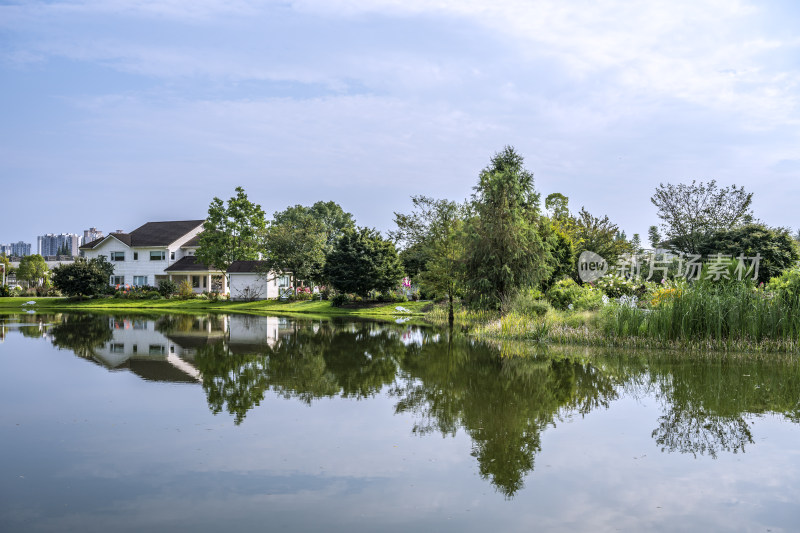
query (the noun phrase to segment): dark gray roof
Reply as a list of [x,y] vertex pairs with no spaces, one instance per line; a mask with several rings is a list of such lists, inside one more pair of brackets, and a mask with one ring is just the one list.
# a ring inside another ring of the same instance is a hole
[[198,233],[198,234],[181,246],[181,248],[198,247],[199,245],[199,241],[200,233]]
[[209,271],[215,269],[210,269],[204,264],[198,261],[195,256],[186,256],[177,261],[165,269],[165,272],[176,272],[199,271]]
[[81,249],[92,249],[96,246],[98,245],[106,239],[106,237],[102,237],[97,239],[96,239],[79,247]]
[[232,262],[227,271],[229,273],[253,273],[266,270],[266,261],[250,260],[241,260]]
[[92,249],[108,238],[113,237],[131,247],[163,246],[167,246],[204,223],[204,220],[189,220],[185,221],[173,221],[149,222],[143,225],[129,233],[113,233],[103,238],[95,240],[80,247],[82,249]]
[[184,221],[148,222],[130,233],[131,245],[135,247],[148,246],[165,246],[172,243],[189,232],[195,229],[204,223],[204,220],[190,220]]

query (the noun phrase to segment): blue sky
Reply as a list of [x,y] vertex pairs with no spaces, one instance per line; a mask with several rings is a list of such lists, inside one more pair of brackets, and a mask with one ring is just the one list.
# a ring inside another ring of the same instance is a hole
[[754,214],[771,225],[800,227],[796,206],[800,193],[800,8],[795,2],[722,0],[616,1],[323,0],[273,1],[205,0],[85,0],[40,2],[0,1],[0,242],[32,241],[41,233],[80,232],[88,228],[132,230],[146,221],[203,218],[213,197],[230,198],[238,184],[270,214],[291,205],[332,199],[354,214],[359,224],[391,230],[394,211],[409,211],[411,194],[467,199],[480,171],[503,145],[513,145],[525,158],[540,193],[562,192],[575,212],[582,206],[597,215],[607,214],[630,235],[658,222],[649,199],[658,183],[716,179],[720,185],[739,184],[754,194]]

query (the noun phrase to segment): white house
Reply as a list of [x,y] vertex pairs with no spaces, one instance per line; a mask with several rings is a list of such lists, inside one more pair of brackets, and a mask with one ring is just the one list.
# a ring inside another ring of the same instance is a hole
[[108,282],[113,286],[156,286],[159,281],[170,279],[178,283],[188,281],[195,292],[216,292],[227,293],[227,283],[223,272],[209,268],[195,260],[194,255],[197,248],[197,236],[202,230],[204,220],[149,222],[128,233],[116,232],[80,246],[81,254],[88,259],[104,256],[114,265],[114,274]]
[[264,261],[234,261],[227,270],[230,281],[230,298],[234,300],[246,300],[277,299],[290,287],[290,275],[277,275],[273,272],[267,272]]

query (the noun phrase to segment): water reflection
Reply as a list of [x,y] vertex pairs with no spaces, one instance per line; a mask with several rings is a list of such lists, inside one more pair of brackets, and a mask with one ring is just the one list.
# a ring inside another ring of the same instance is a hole
[[671,355],[579,354],[577,350],[553,349],[546,353],[509,356],[510,346],[496,347],[425,328],[368,322],[302,321],[273,317],[208,315],[132,316],[79,314],[27,315],[0,316],[0,341],[11,331],[42,338],[113,371],[130,371],[147,380],[201,385],[212,413],[228,412],[237,425],[270,393],[309,404],[320,398],[337,397],[363,399],[386,394],[395,402],[395,412],[414,415],[413,434],[454,436],[460,429],[470,436],[480,475],[509,498],[522,489],[525,477],[534,471],[536,455],[541,451],[543,432],[567,419],[605,408],[621,396],[655,397],[662,408],[651,437],[661,451],[716,457],[721,453],[738,453],[755,444],[750,419],[771,412],[794,422],[800,421],[800,373],[795,359],[759,361],[732,358],[696,359]]

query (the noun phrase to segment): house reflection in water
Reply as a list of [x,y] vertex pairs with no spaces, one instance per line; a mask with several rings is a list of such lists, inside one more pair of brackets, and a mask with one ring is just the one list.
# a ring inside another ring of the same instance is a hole
[[266,348],[274,349],[282,337],[293,334],[296,329],[295,323],[284,317],[266,317],[246,315],[233,315],[228,317],[228,352],[233,353],[257,353]]
[[111,339],[94,349],[92,359],[113,371],[126,369],[149,381],[161,381],[181,383],[202,383],[202,375],[193,362],[200,349],[213,345],[221,345],[226,353],[252,353],[275,347],[281,337],[292,334],[295,328],[288,319],[280,317],[262,317],[243,315],[212,315],[208,316],[168,316],[154,320],[145,318],[107,317]]
[[111,332],[111,339],[95,349],[93,359],[112,370],[127,369],[149,381],[162,381],[184,383],[201,382],[201,375],[191,363],[181,357],[184,352],[183,346],[173,341],[164,333],[158,330],[156,321],[140,318],[127,318],[109,317],[108,321]]

